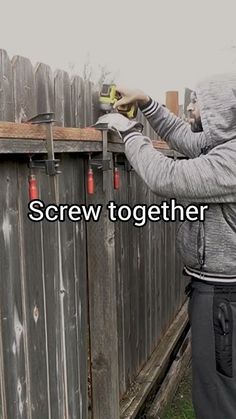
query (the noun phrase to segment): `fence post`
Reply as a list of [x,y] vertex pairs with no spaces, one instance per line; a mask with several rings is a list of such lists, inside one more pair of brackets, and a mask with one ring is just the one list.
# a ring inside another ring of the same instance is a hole
[[179,98],[178,91],[167,91],[166,94],[166,105],[169,110],[178,116],[179,114]]
[[[103,204],[103,209],[99,222],[90,221],[87,225],[88,269],[89,307],[90,347],[92,402],[93,419],[119,419],[119,390],[118,367],[117,312],[116,280],[115,265],[115,225],[109,220],[106,206],[109,201],[113,199],[113,179],[112,170],[109,170],[107,174],[106,190],[103,192],[102,177],[102,171],[95,169],[95,194],[88,197],[87,202],[92,205]],[[109,154],[112,159],[111,152]]]

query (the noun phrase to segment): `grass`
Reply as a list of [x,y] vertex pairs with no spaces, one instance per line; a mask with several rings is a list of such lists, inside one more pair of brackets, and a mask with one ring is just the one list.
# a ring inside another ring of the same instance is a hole
[[187,369],[184,377],[180,384],[176,394],[171,404],[167,408],[161,419],[195,419],[192,403],[191,388],[192,384],[191,375],[191,364],[190,367]]

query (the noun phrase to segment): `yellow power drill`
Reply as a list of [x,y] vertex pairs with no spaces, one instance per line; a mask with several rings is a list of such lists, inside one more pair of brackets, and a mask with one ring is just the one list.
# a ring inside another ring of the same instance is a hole
[[[122,97],[116,90],[116,85],[114,84],[103,84],[100,94],[99,101],[101,110],[106,113],[115,112],[113,105]],[[130,104],[126,105],[122,105],[117,108],[117,111],[126,117],[130,119],[132,119],[136,117],[138,108],[137,104]]]

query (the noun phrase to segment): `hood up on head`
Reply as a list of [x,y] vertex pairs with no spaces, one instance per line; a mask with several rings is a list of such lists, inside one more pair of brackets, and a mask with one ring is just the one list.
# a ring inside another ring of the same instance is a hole
[[204,133],[206,134],[207,144],[208,151],[220,144],[236,139],[236,74],[221,74],[210,77],[198,83],[196,90],[197,98],[200,110],[200,114]]

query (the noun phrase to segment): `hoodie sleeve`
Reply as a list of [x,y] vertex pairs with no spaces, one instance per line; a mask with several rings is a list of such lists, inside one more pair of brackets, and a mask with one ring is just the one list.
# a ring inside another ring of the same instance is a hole
[[144,107],[140,105],[140,109],[147,119],[152,127],[159,136],[166,141],[171,148],[190,158],[196,157],[200,155],[202,151],[206,146],[206,138],[204,132],[198,133],[194,133],[191,129],[188,123],[187,123],[180,118],[176,116],[163,106],[159,104],[150,98],[149,102]]
[[165,156],[154,148],[150,139],[137,132],[131,132],[124,137],[126,155],[130,163],[138,174],[150,188],[155,193],[166,198],[179,198],[183,200],[199,203],[229,203],[236,202],[236,140],[229,143],[221,145],[213,149],[206,155],[202,155],[196,158],[187,160],[183,159],[175,160]]

